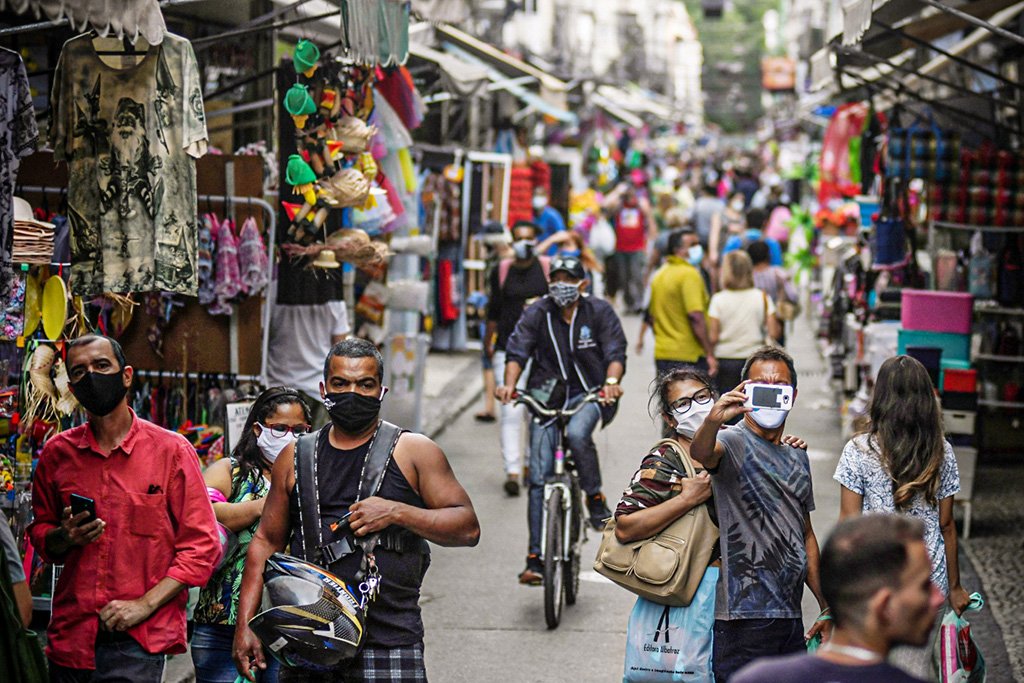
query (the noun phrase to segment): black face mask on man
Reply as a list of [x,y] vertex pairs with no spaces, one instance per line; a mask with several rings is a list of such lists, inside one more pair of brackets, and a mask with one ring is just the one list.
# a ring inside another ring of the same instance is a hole
[[86,373],[77,381],[70,384],[71,391],[83,408],[91,414],[100,417],[110,414],[124,398],[127,392],[127,388],[123,382],[123,369],[113,374],[108,374],[93,372]]
[[385,387],[379,396],[369,396],[352,391],[326,393],[323,402],[333,424],[345,433],[358,434],[375,422],[379,415],[382,399],[386,391]]

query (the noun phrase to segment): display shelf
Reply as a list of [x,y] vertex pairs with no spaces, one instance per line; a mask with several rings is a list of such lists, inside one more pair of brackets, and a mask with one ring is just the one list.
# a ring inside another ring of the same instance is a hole
[[978,353],[973,357],[977,360],[984,360],[1002,363],[1024,363],[1024,356],[1013,356]]
[[990,232],[997,233],[1024,233],[1024,226],[989,226],[964,224],[941,221],[932,221],[932,226],[942,229],[953,230]]
[[981,406],[999,408],[1020,409],[1024,409],[1024,402],[1010,401],[999,401],[995,400],[979,399],[977,404]]
[[993,302],[986,300],[976,300],[974,303],[974,313],[1015,316],[1024,316],[1024,307],[1007,307],[1001,306]]

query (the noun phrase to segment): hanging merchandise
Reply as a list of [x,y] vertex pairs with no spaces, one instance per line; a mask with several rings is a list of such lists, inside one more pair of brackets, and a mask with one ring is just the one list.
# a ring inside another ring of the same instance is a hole
[[15,341],[24,334],[25,314],[26,272],[10,272],[10,284],[4,286],[8,294],[0,304],[0,340],[9,341]]
[[216,303],[209,308],[209,312],[214,315],[229,315],[233,313],[232,301],[242,293],[242,286],[238,250],[238,242],[234,229],[234,222],[229,218],[220,223],[216,237],[216,266],[215,285]]
[[45,336],[49,341],[58,341],[62,336],[68,317],[68,291],[65,283],[60,275],[53,275],[47,280],[43,289],[42,304],[42,323]]
[[852,140],[859,140],[869,114],[868,105],[863,102],[852,102],[838,107],[826,130],[822,146],[820,166],[821,174],[818,201],[823,206],[827,206],[830,200],[851,197],[860,193],[859,178],[855,181],[851,168],[860,163],[859,145],[856,158],[852,158],[850,146]]
[[13,235],[11,229],[14,217],[12,203],[14,184],[21,158],[35,151],[38,139],[38,132],[26,70],[21,58],[17,53],[0,47],[0,129],[7,132],[0,137],[0,270],[7,270],[12,259],[11,252]]
[[214,303],[216,299],[216,288],[214,263],[215,243],[215,237],[220,227],[216,217],[210,212],[200,217],[199,221],[198,246],[197,258],[198,262],[197,270],[199,279],[198,296],[199,303],[204,306],[208,306]]
[[11,242],[11,258],[15,263],[48,264],[53,260],[55,224],[37,220],[30,204],[20,197],[13,197],[13,238]]
[[404,63],[408,57],[409,43],[409,2],[405,0],[347,0],[342,6],[342,41],[347,58],[358,64],[390,66]]
[[117,69],[97,53],[93,37],[88,34],[71,39],[64,45],[53,81],[51,141],[57,160],[69,163],[68,211],[72,238],[70,285],[74,293],[91,297],[107,291],[124,292],[166,291],[196,296],[198,287],[195,159],[206,153],[207,135],[199,74],[191,44],[179,36],[167,33],[160,45],[151,45],[137,64]]
[[268,255],[261,235],[254,218],[250,216],[246,219],[240,232],[238,248],[238,259],[241,281],[245,293],[250,296],[258,294],[268,283]]

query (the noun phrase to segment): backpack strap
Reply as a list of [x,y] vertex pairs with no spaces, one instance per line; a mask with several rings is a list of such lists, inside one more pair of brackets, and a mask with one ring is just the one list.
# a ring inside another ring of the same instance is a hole
[[296,494],[298,498],[299,520],[302,531],[302,542],[299,548],[293,548],[293,553],[314,564],[320,564],[320,547],[322,543],[321,521],[316,472],[316,457],[322,436],[327,434],[329,428],[325,428],[315,434],[308,434],[300,436],[296,443],[294,451],[295,481]]
[[656,444],[655,448],[662,446],[668,446],[673,454],[675,455],[681,470],[685,472],[687,476],[692,478],[696,476],[696,467],[688,453],[686,453],[677,441],[673,439],[666,438],[661,440]]
[[550,272],[551,258],[547,256],[539,256],[538,259],[541,265],[546,281],[550,281]]

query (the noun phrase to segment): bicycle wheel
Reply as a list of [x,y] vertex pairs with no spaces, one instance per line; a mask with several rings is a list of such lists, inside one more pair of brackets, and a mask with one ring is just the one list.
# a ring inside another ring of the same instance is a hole
[[555,629],[559,626],[564,597],[563,564],[562,558],[563,528],[562,490],[555,488],[546,504],[546,541],[544,551],[544,602],[546,623],[549,629]]
[[567,605],[575,605],[579,589],[579,577],[581,565],[581,531],[582,527],[581,514],[583,501],[581,491],[577,477],[572,475],[570,488],[572,507],[570,514],[570,547],[568,551],[569,558],[565,562],[563,577],[565,588],[565,601]]

